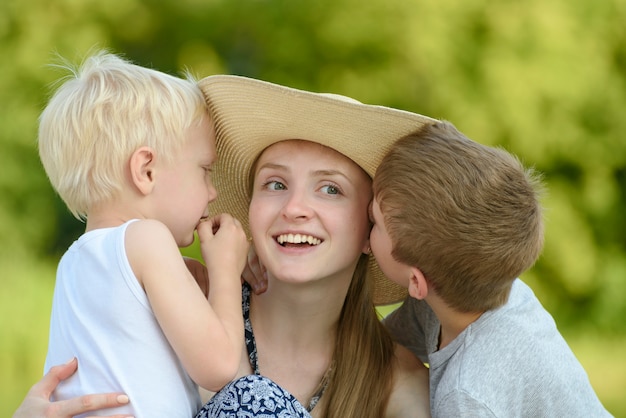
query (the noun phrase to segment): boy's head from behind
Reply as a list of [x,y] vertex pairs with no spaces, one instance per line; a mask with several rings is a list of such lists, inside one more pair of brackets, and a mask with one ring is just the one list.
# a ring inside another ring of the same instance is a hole
[[181,148],[186,138],[185,133],[187,129],[200,123],[207,114],[205,101],[195,81],[183,79],[133,64],[115,55],[100,51],[89,57],[77,68],[66,64],[59,66],[70,72],[53,96],[40,116],[39,137],[39,150],[41,161],[52,184],[75,217],[84,218],[89,208],[99,203],[115,197],[122,188],[129,158],[136,149],[142,146],[148,146],[154,149],[159,157],[167,160],[175,155]]
[[531,170],[526,170],[516,157],[503,150],[479,144],[467,138],[448,122],[439,122],[425,126],[418,131],[399,140],[383,160],[374,178],[374,197],[378,204],[392,243],[392,254],[394,259],[404,264],[417,267],[425,277],[431,290],[453,309],[463,312],[481,312],[498,307],[506,302],[513,280],[534,264],[543,247],[543,226],[541,206],[539,202],[540,182]]

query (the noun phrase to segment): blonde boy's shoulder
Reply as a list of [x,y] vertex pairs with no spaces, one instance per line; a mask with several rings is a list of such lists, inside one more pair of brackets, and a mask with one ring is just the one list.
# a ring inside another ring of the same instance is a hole
[[386,418],[404,417],[407,418],[421,418],[430,417],[429,392],[429,377],[428,370],[421,361],[402,345],[395,344],[395,352],[394,375],[392,392],[388,404],[386,412]]

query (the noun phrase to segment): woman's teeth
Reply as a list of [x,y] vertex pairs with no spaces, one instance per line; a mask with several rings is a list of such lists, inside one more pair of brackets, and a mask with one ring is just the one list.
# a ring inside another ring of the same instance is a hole
[[292,244],[303,244],[305,243],[311,245],[319,245],[321,242],[321,240],[310,235],[296,234],[281,234],[276,239],[279,244],[291,243]]

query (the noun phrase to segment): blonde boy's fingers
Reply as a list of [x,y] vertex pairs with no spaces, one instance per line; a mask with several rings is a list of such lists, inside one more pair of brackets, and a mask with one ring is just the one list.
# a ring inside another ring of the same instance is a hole
[[201,240],[207,240],[213,237],[213,236],[216,231],[215,224],[216,220],[213,218],[208,219],[204,219],[198,224],[196,228],[198,235]]
[[208,223],[211,225],[212,233],[213,235],[217,235],[220,230],[231,231],[233,226],[242,231],[243,229],[241,222],[237,219],[227,213],[221,213],[216,215],[209,219],[204,220],[199,224],[197,229],[200,230],[200,226],[206,228],[206,226],[201,223]]

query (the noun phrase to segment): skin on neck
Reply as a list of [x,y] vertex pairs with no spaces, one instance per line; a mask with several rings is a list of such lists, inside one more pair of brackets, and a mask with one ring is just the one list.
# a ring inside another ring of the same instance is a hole
[[301,353],[312,352],[324,353],[324,356],[332,356],[335,340],[337,324],[349,285],[351,278],[340,280],[336,278],[319,280],[307,283],[288,283],[275,279],[270,274],[268,290],[261,295],[252,294],[250,316],[258,344],[261,340],[272,347],[266,353],[274,354],[278,349],[284,355],[299,357]]
[[[251,294],[250,316],[257,346],[258,362],[261,373],[275,381],[295,396],[303,405],[307,405],[331,363],[335,346],[336,328],[351,278],[346,280],[330,279],[306,283],[284,283],[270,276],[267,292],[260,295]],[[322,410],[319,405],[313,411],[313,417],[316,411]]]
[[92,208],[87,215],[85,232],[93,230],[119,226],[132,219],[141,219],[146,217],[138,202],[135,202],[131,199],[125,199],[119,197],[113,201],[105,203]]
[[[270,277],[267,291],[261,295],[252,294],[252,301],[255,306],[260,307],[259,312],[255,312],[254,316],[260,320],[273,319],[272,324],[282,324],[281,329],[289,328],[290,335],[302,333],[309,334],[315,334],[317,338],[331,331],[334,332],[347,292],[349,281],[341,286],[333,285],[332,289],[321,281],[303,284],[299,283],[284,283]],[[308,332],[301,329],[303,324],[307,324]]]
[[470,312],[472,313],[461,312],[451,307],[443,300],[439,296],[433,289],[424,275],[417,267],[408,266],[408,271],[410,271],[409,288],[409,293],[414,299],[423,300],[431,307],[441,324],[438,349],[440,350],[448,345],[464,330],[481,316],[484,312]]
[[148,217],[150,201],[149,196],[154,184],[153,179],[154,161],[153,151],[147,147],[141,147],[132,154],[124,168],[124,178],[120,190],[109,200],[102,202],[90,208],[87,214],[86,227],[86,232],[97,229],[119,226],[132,219],[142,219]]
[[440,336],[440,340],[438,349],[440,350],[448,345],[462,332],[471,324],[477,320],[481,316],[483,312],[473,313],[466,313],[460,312],[450,307],[435,294],[431,290],[425,300],[433,310],[439,320],[441,325]]

